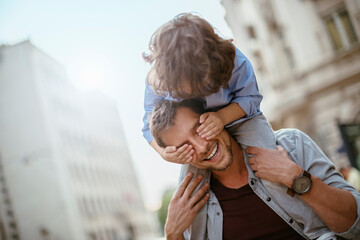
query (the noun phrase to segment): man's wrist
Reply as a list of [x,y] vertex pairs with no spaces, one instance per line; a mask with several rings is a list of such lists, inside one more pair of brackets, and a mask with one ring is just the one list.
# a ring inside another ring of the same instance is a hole
[[303,170],[301,167],[294,163],[293,164],[289,169],[287,176],[283,184],[289,188],[291,188],[293,185],[294,179],[301,174],[302,174]]
[[165,230],[165,236],[166,240],[182,240],[184,239],[183,234],[176,233],[174,232],[170,232],[170,233]]

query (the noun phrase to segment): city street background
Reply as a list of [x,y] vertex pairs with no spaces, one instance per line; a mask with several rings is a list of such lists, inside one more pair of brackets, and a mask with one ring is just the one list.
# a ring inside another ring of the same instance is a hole
[[70,80],[82,91],[98,89],[115,99],[118,103],[120,115],[130,152],[135,165],[146,207],[150,210],[155,210],[159,207],[162,193],[167,187],[177,185],[178,166],[164,162],[148,145],[141,132],[142,125],[144,82],[149,66],[145,64],[140,54],[148,49],[148,43],[152,33],[160,26],[181,12],[197,12],[215,26],[226,36],[231,37],[231,33],[224,19],[224,10],[218,0],[211,0],[193,1],[189,0],[167,1],[163,0],[151,1],[53,1],[37,0],[33,1],[19,0],[6,0],[0,2],[0,44],[14,44],[28,39],[37,47],[63,65],[67,69]]
[[[149,67],[142,59],[141,54],[147,51],[151,34],[160,26],[181,12],[195,12],[210,22],[224,38],[233,38],[235,44],[249,59],[253,66],[263,98],[261,109],[275,130],[282,128],[298,128],[310,136],[320,147],[339,170],[360,169],[360,0],[287,0],[219,0],[89,1],[1,0],[0,5],[0,240],[32,239],[72,239],[76,240],[117,239],[153,239],[161,236],[167,205],[161,205],[162,197],[168,202],[177,183],[180,166],[162,160],[142,137],[144,84]],[[157,210],[162,217],[159,222],[156,215]]]

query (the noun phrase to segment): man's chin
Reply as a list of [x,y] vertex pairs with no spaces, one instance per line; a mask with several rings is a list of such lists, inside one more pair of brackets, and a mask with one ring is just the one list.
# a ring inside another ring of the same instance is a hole
[[232,163],[232,158],[230,158],[230,161],[223,167],[210,167],[210,170],[217,171],[224,171],[228,169],[228,168]]
[[223,161],[226,161],[226,157],[227,158],[229,159],[228,162],[224,162],[227,164],[224,166],[212,167],[209,169],[216,171],[225,171],[230,165],[231,167],[231,165],[233,161],[233,156],[231,146],[227,146],[227,153],[226,155],[228,156],[224,156],[225,160],[224,158]]

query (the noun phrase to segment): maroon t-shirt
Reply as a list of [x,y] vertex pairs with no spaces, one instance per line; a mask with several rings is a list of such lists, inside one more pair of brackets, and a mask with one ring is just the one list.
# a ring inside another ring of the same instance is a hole
[[238,189],[231,189],[224,186],[214,178],[211,178],[211,188],[219,201],[223,212],[223,240],[262,239],[260,240],[267,239],[271,240],[280,239],[305,239],[291,227],[266,204],[256,195],[249,185],[246,185]]

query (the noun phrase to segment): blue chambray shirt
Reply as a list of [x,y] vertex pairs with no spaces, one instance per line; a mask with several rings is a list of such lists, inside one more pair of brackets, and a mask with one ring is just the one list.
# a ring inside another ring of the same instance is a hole
[[[257,115],[261,114],[260,107],[260,103],[263,98],[259,91],[254,72],[250,61],[236,47],[236,54],[232,76],[226,88],[221,88],[218,92],[205,97],[204,99],[204,108],[218,110],[221,108],[226,106],[231,103],[238,103],[241,108],[246,112],[246,116],[231,123],[225,127],[228,127],[251,118]],[[156,95],[150,86],[145,82],[144,108],[145,112],[143,119],[144,126],[142,130],[144,136],[149,143],[154,139],[150,132],[148,119],[156,104],[160,101],[164,99],[179,101],[179,99],[173,99],[168,93],[166,96]]]
[[[249,184],[255,193],[288,224],[306,239],[315,239],[327,235],[331,236],[323,239],[334,239],[338,236],[348,239],[360,239],[360,195],[358,191],[347,183],[322,151],[307,135],[300,131],[295,129],[284,129],[275,132],[278,145],[282,145],[286,150],[292,160],[301,167],[320,179],[325,183],[331,186],[342,189],[347,190],[352,193],[355,198],[357,206],[357,220],[347,232],[339,233],[333,233],[322,221],[315,213],[299,196],[291,197],[287,194],[287,187],[281,184],[272,183],[258,178],[254,175],[247,162],[247,157],[244,153],[244,157],[249,173]],[[210,189],[210,197],[208,201],[200,210],[197,214],[192,224],[184,233],[185,239],[201,240],[205,239],[214,240],[218,240],[222,239],[223,224],[223,217],[220,205],[214,193]],[[201,170],[190,165],[183,165],[181,170],[179,182],[182,181],[189,171],[194,172],[194,177],[200,173],[204,176],[203,183],[206,182],[210,183],[210,170]]]

